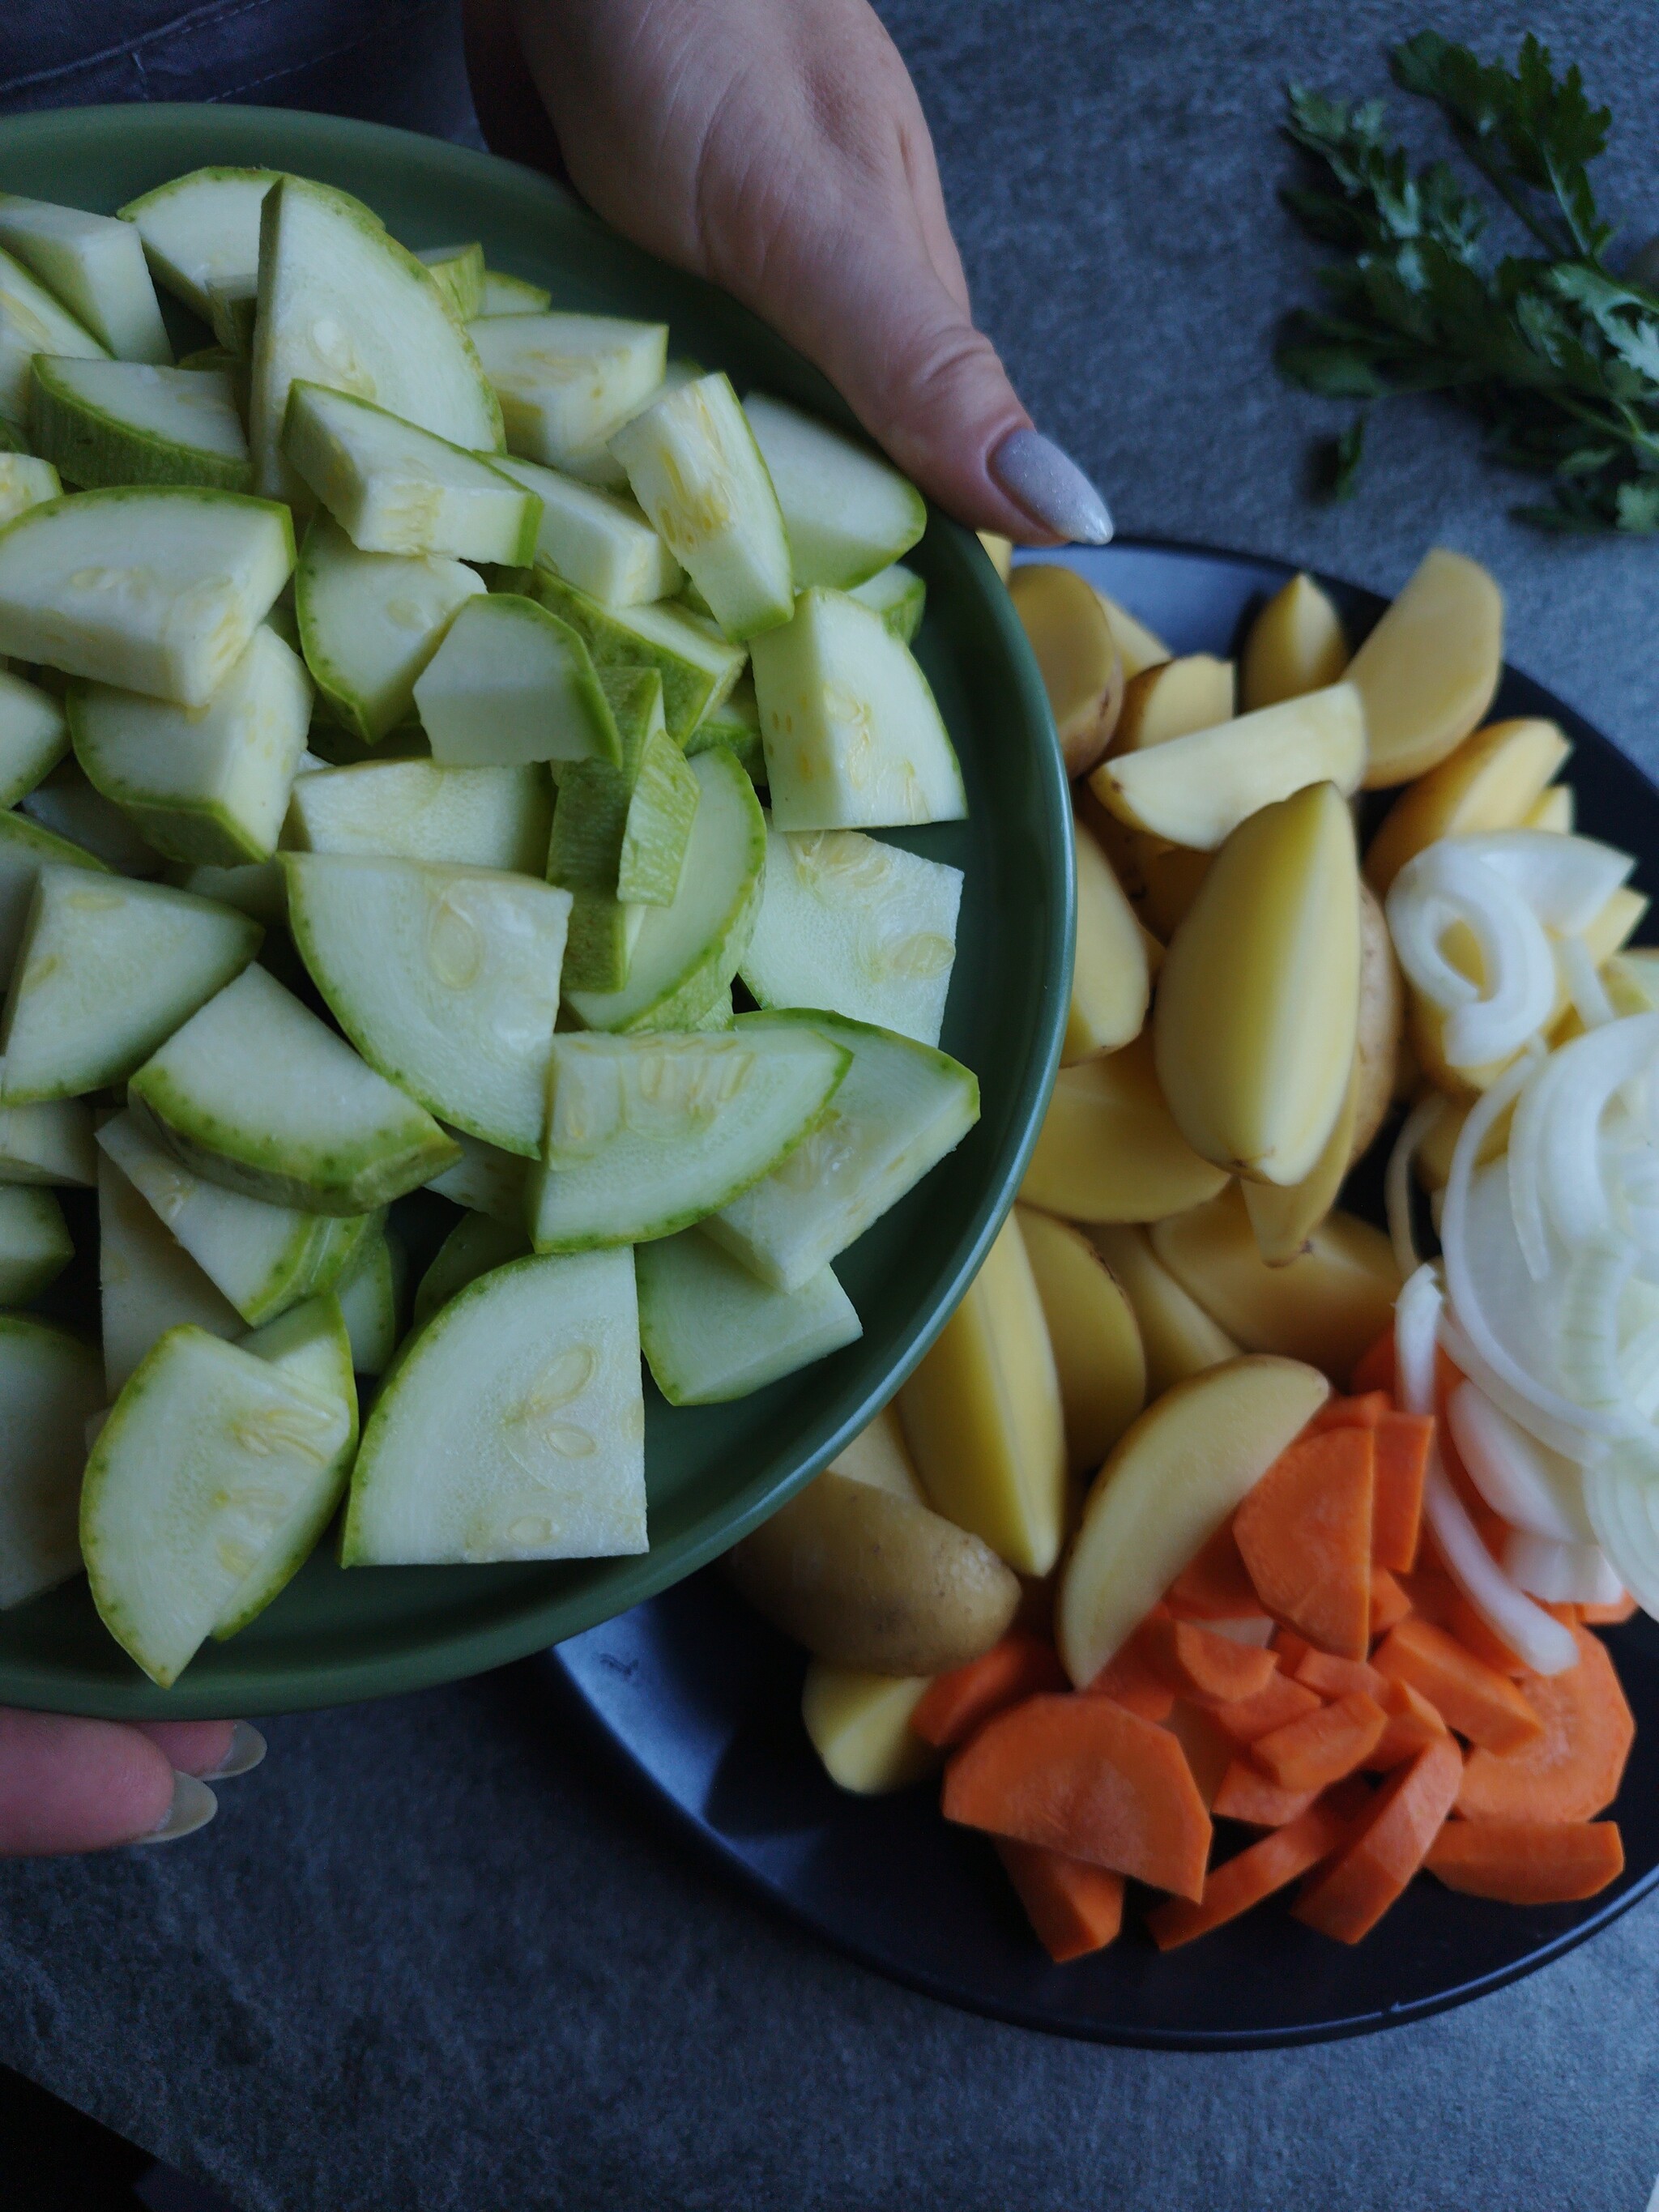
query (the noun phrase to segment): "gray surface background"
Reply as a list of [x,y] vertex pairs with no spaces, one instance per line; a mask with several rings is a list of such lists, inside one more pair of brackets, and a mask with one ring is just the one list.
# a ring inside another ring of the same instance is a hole
[[[541,2212],[541,2209],[1073,2212],[1085,2207],[1204,2206],[1206,2212],[1641,2212],[1659,2163],[1658,1911],[1650,1903],[1585,1950],[1473,2008],[1375,2039],[1256,2057],[1194,2058],[1096,2050],[977,2021],[896,1989],[823,1949],[708,1871],[580,1745],[563,1742],[534,1668],[432,1694],[270,1723],[267,1766],[224,1790],[219,1821],[177,1850],[0,1869],[0,2058],[220,2189],[249,2212]],[[1511,482],[1484,470],[1461,422],[1413,403],[1376,426],[1369,479],[1352,504],[1322,509],[1303,497],[1304,438],[1336,412],[1279,387],[1265,364],[1272,325],[1312,264],[1273,201],[1286,161],[1272,130],[1287,73],[1357,92],[1382,87],[1381,43],[1419,27],[1417,9],[1279,0],[1271,9],[1108,0],[891,0],[883,10],[919,77],[978,304],[1038,418],[1107,488],[1121,526],[1290,556],[1391,590],[1434,540],[1491,562],[1510,593],[1511,655],[1658,769],[1651,670],[1659,544],[1546,544],[1505,518]],[[1659,108],[1659,21],[1625,0],[1526,15],[1466,1],[1437,21],[1493,49],[1536,27],[1624,117],[1607,190],[1638,238],[1659,227],[1650,118]],[[305,105],[373,105],[361,50],[319,4],[356,74],[295,80]],[[190,9],[252,42],[291,7]],[[416,36],[434,11],[362,0],[357,12]],[[259,76],[246,43],[233,82]],[[406,116],[454,128],[418,101]]]

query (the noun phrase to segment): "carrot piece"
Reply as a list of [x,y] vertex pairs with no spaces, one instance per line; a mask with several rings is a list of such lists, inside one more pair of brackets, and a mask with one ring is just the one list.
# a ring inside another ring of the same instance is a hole
[[1236,1643],[1195,1623],[1165,1615],[1151,1618],[1136,1634],[1152,1668],[1177,1695],[1226,1703],[1261,1692],[1278,1668],[1273,1651]]
[[941,1807],[945,1819],[1052,1849],[1185,1896],[1200,1896],[1212,1826],[1180,1745],[1171,1734],[1103,1696],[1041,1694],[994,1717],[951,1758],[945,1771]]
[[1317,1790],[1288,1790],[1272,1782],[1242,1757],[1235,1757],[1227,1767],[1210,1807],[1213,1814],[1261,1827],[1279,1827],[1303,1814],[1320,1794]]
[[1230,1738],[1217,1726],[1213,1711],[1188,1699],[1177,1699],[1164,1725],[1175,1735],[1184,1753],[1195,1785],[1206,1808],[1212,1809],[1212,1800],[1231,1762],[1235,1748]]
[[1250,1758],[1271,1780],[1285,1789],[1320,1789],[1353,1772],[1373,1751],[1385,1728],[1387,1717],[1380,1705],[1362,1691],[1352,1692],[1257,1739],[1250,1747]]
[[1485,1749],[1510,1752],[1543,1735],[1543,1723],[1516,1685],[1471,1653],[1445,1631],[1421,1620],[1409,1619],[1397,1625],[1375,1652],[1372,1663],[1384,1674],[1410,1683],[1433,1705],[1449,1726]]
[[1147,1630],[1162,1615],[1160,1607],[1137,1628],[1110,1662],[1085,1687],[1086,1694],[1107,1698],[1152,1723],[1168,1719],[1176,1695],[1156,1666],[1147,1642]]
[[1379,1420],[1374,1429],[1375,1469],[1372,1528],[1372,1557],[1377,1565],[1393,1571],[1411,1570],[1415,1561],[1420,1537],[1422,1498],[1435,1423],[1431,1417],[1389,1411]]
[[1369,1430],[1345,1428],[1302,1435],[1287,1448],[1239,1504],[1233,1519],[1236,1540],[1265,1609],[1325,1650],[1363,1659],[1368,1648],[1374,1437]]
[[1065,1689],[1066,1676],[1052,1644],[1018,1630],[1008,1634],[981,1656],[933,1680],[911,1715],[910,1727],[924,1741],[943,1749],[962,1742],[994,1713],[1034,1693]]
[[1291,1910],[1295,1917],[1340,1942],[1358,1943],[1403,1892],[1429,1851],[1451,1808],[1462,1772],[1462,1755],[1449,1735],[1425,1747],[1382,1787],[1338,1855],[1305,1888]]
[[1254,1697],[1220,1704],[1212,1710],[1217,1726],[1239,1747],[1245,1747],[1270,1730],[1317,1710],[1322,1702],[1317,1694],[1280,1673],[1271,1677],[1266,1687]]
[[1525,1664],[1459,1591],[1455,1593],[1449,1603],[1442,1626],[1463,1648],[1494,1671],[1515,1680],[1526,1672]]
[[1378,1389],[1394,1395],[1397,1383],[1395,1331],[1391,1324],[1369,1346],[1350,1373],[1349,1384],[1350,1393],[1364,1395]]
[[1569,1823],[1525,1820],[1480,1822],[1453,1820],[1443,1826],[1425,1863],[1443,1882],[1457,1892],[1516,1905],[1537,1905],[1581,1900],[1599,1893],[1622,1872],[1626,1862],[1617,1822]]
[[1577,1664],[1553,1676],[1524,1676],[1524,1696],[1540,1726],[1537,1737],[1505,1753],[1486,1748],[1472,1753],[1458,1797],[1458,1810],[1472,1821],[1514,1820],[1568,1822],[1588,1820],[1616,1798],[1635,1731],[1634,1719],[1605,1645],[1587,1630],[1573,1631],[1581,1653]]
[[1373,1639],[1382,1636],[1412,1611],[1411,1600],[1393,1571],[1373,1564],[1370,1579],[1370,1632]]
[[1638,1608],[1635,1597],[1626,1592],[1619,1601],[1607,1605],[1582,1604],[1576,1608],[1580,1620],[1584,1624],[1606,1626],[1619,1625],[1630,1619]]
[[1383,1734],[1364,1764],[1369,1771],[1387,1771],[1407,1762],[1438,1737],[1446,1735],[1446,1724],[1434,1707],[1407,1682],[1379,1676],[1382,1686],[1378,1699],[1387,1717]]
[[1294,1677],[1302,1661],[1315,1648],[1307,1639],[1292,1630],[1281,1626],[1274,1633],[1272,1647],[1282,1671]]
[[1362,1817],[1369,1793],[1359,1784],[1342,1786],[1314,1802],[1296,1818],[1250,1844],[1207,1875],[1201,1899],[1193,1903],[1177,1899],[1165,1900],[1148,1913],[1146,1926],[1161,1951],[1174,1948],[1236,1917],[1315,1866],[1340,1844],[1357,1817]]
[[1125,1884],[1123,1876],[1044,1847],[1009,1838],[997,1838],[996,1848],[1036,1934],[1057,1964],[1107,1948],[1118,1936],[1121,1923]]
[[1408,1601],[1410,1612],[1437,1626],[1446,1626],[1461,1594],[1449,1576],[1438,1563],[1425,1562],[1410,1571],[1395,1571],[1399,1585]]
[[1392,1398],[1388,1389],[1377,1389],[1347,1396],[1334,1395],[1310,1419],[1304,1433],[1316,1433],[1330,1428],[1346,1427],[1376,1428],[1383,1416],[1394,1410]]
[[1294,1678],[1328,1699],[1337,1699],[1352,1692],[1363,1692],[1381,1705],[1385,1678],[1365,1661],[1340,1658],[1310,1647],[1291,1670]]
[[1200,1619],[1237,1619],[1257,1612],[1260,1604],[1233,1536],[1231,1522],[1226,1522],[1211,1538],[1170,1585],[1165,1601],[1174,1612]]

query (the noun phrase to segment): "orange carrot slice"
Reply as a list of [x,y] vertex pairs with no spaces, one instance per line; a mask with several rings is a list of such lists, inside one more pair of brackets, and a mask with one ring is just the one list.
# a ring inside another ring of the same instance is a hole
[[1607,1605],[1584,1604],[1576,1607],[1580,1620],[1584,1624],[1607,1626],[1619,1625],[1630,1619],[1638,1609],[1636,1598],[1627,1593],[1617,1601]]
[[1393,1400],[1387,1389],[1378,1389],[1350,1396],[1334,1395],[1313,1417],[1304,1433],[1314,1433],[1327,1429],[1348,1426],[1375,1429],[1385,1414],[1394,1411]]
[[1272,1782],[1243,1757],[1235,1757],[1228,1766],[1215,1793],[1211,1808],[1213,1814],[1260,1827],[1280,1827],[1303,1814],[1320,1794],[1317,1790],[1286,1790]]
[[1014,1631],[979,1657],[933,1680],[911,1715],[910,1727],[923,1741],[939,1747],[951,1747],[964,1741],[993,1714],[1040,1692],[1064,1690],[1066,1680],[1053,1645],[1024,1632]]
[[1118,1936],[1121,1923],[1125,1882],[1121,1875],[1036,1844],[1000,1838],[995,1846],[1035,1932],[1055,1962],[1062,1963],[1107,1947]]
[[1292,1669],[1293,1677],[1327,1698],[1337,1699],[1352,1692],[1363,1692],[1381,1705],[1386,1679],[1365,1661],[1340,1658],[1310,1647]]
[[1380,1676],[1382,1686],[1377,1700],[1388,1718],[1382,1736],[1364,1764],[1370,1771],[1388,1771],[1403,1764],[1446,1732],[1446,1724],[1434,1707],[1407,1682]]
[[1424,1620],[1407,1619],[1392,1630],[1374,1655],[1373,1662],[1382,1674],[1409,1683],[1436,1708],[1448,1726],[1488,1751],[1510,1752],[1543,1735],[1543,1723],[1516,1685],[1474,1655],[1446,1632]]
[[1358,1943],[1401,1895],[1422,1863],[1452,1808],[1462,1771],[1462,1759],[1449,1735],[1424,1749],[1386,1783],[1337,1855],[1307,1886],[1291,1910],[1295,1917],[1340,1942]]
[[1410,1612],[1438,1626],[1446,1626],[1462,1594],[1443,1568],[1437,1563],[1425,1560],[1416,1569],[1407,1571],[1395,1571],[1399,1585],[1408,1600]]
[[1374,1434],[1367,1429],[1340,1428],[1301,1436],[1289,1446],[1241,1503],[1234,1516],[1234,1535],[1264,1608],[1323,1650],[1360,1659],[1368,1650]]
[[1352,1692],[1257,1739],[1250,1747],[1250,1758],[1272,1781],[1285,1790],[1321,1789],[1354,1772],[1372,1752],[1385,1729],[1386,1716],[1381,1706],[1362,1691]]
[[1212,1809],[1212,1801],[1235,1753],[1231,1740],[1217,1726],[1214,1711],[1188,1699],[1177,1699],[1164,1725],[1175,1735],[1182,1750],[1200,1797],[1206,1808]]
[[1147,1631],[1163,1615],[1160,1607],[1141,1624],[1103,1669],[1085,1686],[1086,1694],[1108,1698],[1143,1718],[1159,1723],[1169,1717],[1176,1695],[1156,1666],[1147,1643]]
[[1368,1796],[1364,1784],[1342,1786],[1315,1802],[1295,1819],[1247,1847],[1208,1874],[1201,1899],[1193,1903],[1171,1899],[1154,1908],[1147,1916],[1147,1928],[1161,1951],[1175,1948],[1233,1919],[1315,1866],[1340,1844],[1358,1816],[1361,1818]]
[[1230,1521],[1220,1528],[1182,1571],[1166,1594],[1166,1602],[1175,1613],[1200,1619],[1238,1619],[1259,1610],[1259,1600],[1235,1542]]
[[1212,1826],[1179,1743],[1170,1732],[1100,1695],[1041,1694],[993,1717],[951,1759],[945,1775],[941,1810],[948,1820],[1051,1849],[1196,1899],[1201,1893]]
[[1370,1579],[1370,1634],[1374,1639],[1384,1634],[1412,1610],[1411,1601],[1393,1571],[1373,1564]]
[[1515,1680],[1527,1671],[1524,1662],[1474,1608],[1459,1591],[1449,1601],[1442,1626],[1463,1648],[1496,1672]]
[[1353,1368],[1349,1379],[1350,1392],[1363,1395],[1379,1389],[1394,1395],[1396,1386],[1395,1339],[1392,1324],[1374,1340]]
[[1599,1893],[1622,1872],[1626,1862],[1617,1822],[1571,1823],[1521,1820],[1478,1821],[1451,1820],[1441,1828],[1425,1863],[1445,1885],[1461,1893],[1516,1905],[1538,1905],[1581,1900]]
[[1371,1554],[1376,1564],[1391,1571],[1409,1571],[1415,1562],[1420,1538],[1422,1498],[1435,1425],[1432,1418],[1389,1410],[1374,1426],[1374,1486]]
[[1277,1670],[1278,1662],[1273,1651],[1237,1643],[1196,1623],[1164,1616],[1150,1619],[1137,1633],[1149,1663],[1177,1695],[1227,1703],[1260,1693]]
[[1238,1746],[1245,1747],[1268,1731],[1317,1710],[1322,1702],[1317,1694],[1279,1673],[1272,1677],[1264,1689],[1252,1698],[1222,1703],[1212,1709],[1217,1725]]
[[1574,1630],[1581,1656],[1575,1666],[1553,1676],[1526,1675],[1524,1698],[1540,1725],[1535,1737],[1504,1753],[1485,1747],[1472,1753],[1459,1794],[1457,1808],[1470,1820],[1586,1821],[1613,1802],[1618,1793],[1635,1730],[1633,1717],[1607,1651],[1599,1638],[1581,1627]]

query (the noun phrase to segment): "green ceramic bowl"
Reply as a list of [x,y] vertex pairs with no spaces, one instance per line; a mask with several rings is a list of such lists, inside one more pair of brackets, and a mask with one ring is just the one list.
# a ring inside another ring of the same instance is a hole
[[[958,1300],[1014,1196],[1048,1097],[1067,1008],[1073,922],[1067,791],[1037,671],[1002,589],[973,536],[936,513],[911,559],[928,584],[927,616],[918,648],[962,758],[970,817],[898,840],[967,872],[957,963],[943,1044],[978,1073],[983,1118],[963,1145],[837,1263],[865,1324],[861,1341],[820,1364],[728,1407],[671,1411],[647,1385],[647,1465],[652,1549],[644,1558],[550,1565],[343,1571],[319,1553],[264,1614],[230,1643],[206,1646],[172,1691],[154,1688],[103,1630],[82,1580],[0,1616],[0,1702],[113,1717],[202,1717],[318,1706],[415,1688],[490,1668],[592,1626],[678,1580],[726,1548],[814,1474],[894,1392]],[[492,265],[544,283],[564,307],[669,319],[673,349],[807,405],[847,419],[823,380],[743,308],[618,240],[546,179],[510,163],[410,134],[338,118],[228,106],[78,108],[0,122],[0,188],[106,211],[175,174],[204,164],[264,165],[304,173],[362,196],[411,247],[477,238]],[[76,1318],[95,1333],[95,1301],[83,1289]]]

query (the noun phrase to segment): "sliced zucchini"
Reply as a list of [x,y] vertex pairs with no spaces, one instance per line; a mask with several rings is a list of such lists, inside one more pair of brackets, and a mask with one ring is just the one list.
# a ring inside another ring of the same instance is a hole
[[679,567],[635,501],[582,483],[537,463],[504,456],[493,465],[539,498],[542,503],[532,559],[545,562],[560,576],[608,606],[631,605],[666,597],[678,589],[683,579]]
[[271,188],[262,204],[258,301],[250,399],[250,434],[258,483],[272,496],[290,495],[297,488],[279,450],[291,384],[304,380],[352,392],[471,452],[497,450],[502,444],[501,412],[472,347],[428,270],[387,234],[374,213],[349,195],[313,181],[287,175]]
[[71,682],[65,699],[77,760],[94,787],[121,808],[150,847],[173,860],[221,868],[267,859],[274,853],[306,741],[313,691],[303,662],[269,626],[262,625],[210,701],[193,711],[101,684]]
[[106,1397],[112,1401],[149,1349],[168,1329],[187,1322],[227,1340],[241,1335],[245,1327],[241,1318],[178,1243],[106,1155],[100,1154],[98,1164],[100,1312]]
[[745,669],[726,701],[706,714],[684,739],[684,751],[690,758],[717,744],[730,749],[756,785],[765,785],[765,759],[752,678]]
[[465,767],[618,758],[620,750],[612,720],[583,639],[572,627],[532,599],[512,592],[480,598],[459,613],[412,694],[435,760],[442,766]]
[[740,973],[750,992],[762,1008],[819,1008],[899,1032],[931,1046],[939,1042],[952,969],[963,872],[853,831],[786,832],[769,824],[766,868],[761,906]]
[[74,1256],[74,1246],[58,1201],[52,1189],[15,1183],[0,1184],[0,1306],[26,1305],[49,1285]]
[[448,769],[424,760],[371,763],[306,774],[296,780],[290,799],[286,835],[291,846],[313,852],[381,854],[532,874],[541,874],[547,850],[552,806],[551,784],[541,765]]
[[210,325],[221,347],[239,362],[246,362],[251,357],[257,316],[258,283],[257,270],[210,283]]
[[103,358],[106,349],[11,255],[0,249],[0,416],[21,426],[27,418],[32,361],[40,355]]
[[690,1024],[690,1031],[696,1033],[714,1033],[731,1030],[736,1018],[732,986],[728,983],[706,1012]]
[[96,1155],[90,1109],[80,1099],[64,1099],[0,1109],[0,1183],[93,1186],[96,1181]]
[[448,1233],[416,1290],[411,1327],[419,1331],[443,1305],[482,1275],[527,1255],[531,1248],[527,1235],[520,1222],[506,1222],[480,1212],[470,1213]]
[[470,325],[470,334],[499,400],[509,449],[527,459],[561,467],[605,441],[661,385],[666,363],[667,325],[575,313],[550,313],[483,318]]
[[283,434],[285,458],[361,550],[405,555],[443,555],[473,562],[523,565],[534,558],[540,512],[539,498],[482,459],[359,398],[316,384],[296,380],[290,390]]
[[665,543],[691,578],[727,637],[747,639],[789,622],[794,608],[790,553],[778,501],[746,417],[728,378],[719,373],[693,380],[659,398],[611,438],[611,450],[628,472],[630,487]]
[[549,880],[574,891],[616,892],[629,807],[647,750],[656,741],[665,742],[661,681],[654,670],[607,667],[596,677],[617,741],[615,757],[562,765],[546,871]]
[[409,1343],[381,1387],[355,1468],[341,1552],[346,1566],[611,1556],[647,1549],[643,1462],[644,1415],[633,1255],[621,1251],[523,1259],[490,1271],[447,1302]]
[[484,271],[482,296],[477,316],[484,316],[544,313],[550,306],[551,295],[548,289],[514,275],[486,267]]
[[535,878],[483,870],[378,857],[290,854],[285,856],[290,927],[301,957],[329,1007],[370,1066],[457,1127],[510,1152],[533,1158],[540,1148],[548,1069],[570,902],[568,895]]
[[775,1171],[708,1221],[708,1232],[763,1280],[781,1290],[798,1290],[892,1206],[957,1145],[979,1118],[979,1085],[971,1072],[947,1055],[887,1030],[833,1015],[763,1012],[738,1018],[735,1032],[805,1019],[854,1056],[826,1116]]
[[40,782],[64,757],[69,747],[69,726],[59,702],[43,690],[9,672],[0,672],[0,808],[9,808]]
[[169,487],[105,489],[72,495],[29,509],[0,532],[0,652],[185,705],[203,706],[234,666],[295,566],[294,540],[289,511],[278,504],[223,492]]
[[782,1291],[763,1282],[696,1227],[641,1248],[636,1255],[641,1346],[657,1387],[672,1406],[706,1405],[743,1397],[850,1344],[863,1334],[859,1315],[830,1266],[823,1266],[796,1290]]
[[30,434],[37,450],[76,486],[193,485],[243,493],[252,490],[252,471],[246,437],[228,373],[150,366],[130,361],[58,358],[41,355],[33,362],[29,398]]
[[137,230],[150,268],[161,284],[205,321],[212,318],[211,287],[255,275],[258,263],[261,205],[270,188],[279,180],[281,173],[270,168],[209,167],[184,174],[126,204],[117,213]]
[[431,1178],[427,1186],[458,1205],[519,1228],[526,1218],[526,1160],[459,1131],[447,1131],[459,1147],[462,1157],[456,1165]]
[[350,1366],[357,1373],[378,1377],[390,1364],[398,1342],[403,1266],[402,1247],[381,1223],[363,1241],[333,1288],[348,1334]]
[[453,311],[463,322],[474,319],[484,312],[485,264],[482,245],[476,243],[417,250],[416,256],[429,270]]
[[188,1326],[168,1331],[151,1349],[123,1389],[88,1462],[81,1499],[80,1536],[97,1609],[110,1632],[154,1681],[169,1686],[319,1491],[337,1481],[340,1455],[348,1448],[352,1418],[339,1398],[323,1396],[256,1353]]
[[189,1020],[131,1079],[128,1095],[151,1115],[179,1158],[224,1187],[320,1213],[364,1213],[418,1186],[458,1158],[458,1149],[427,1113],[366,1065],[341,1038],[259,967],[250,967]]
[[647,741],[627,811],[617,876],[616,894],[622,902],[655,906],[671,905],[678,893],[684,858],[702,790],[689,761],[665,734],[658,731]]
[[109,873],[103,862],[88,851],[15,812],[0,811],[0,974],[9,976],[14,971],[40,869],[46,865],[78,867],[100,876]]
[[360,551],[332,518],[324,513],[315,515],[307,531],[295,577],[295,609],[305,659],[332,716],[364,744],[374,745],[413,712],[416,683],[437,651],[457,611],[471,599],[483,597],[487,586],[476,570],[453,560],[434,556],[411,557]]
[[902,563],[895,563],[850,590],[849,596],[879,614],[894,636],[907,646],[912,643],[921,627],[926,606],[926,585],[921,575]]
[[0,527],[28,508],[63,496],[63,487],[57,471],[50,462],[21,452],[0,453]]
[[228,867],[197,866],[179,872],[179,888],[245,913],[264,926],[279,927],[286,924],[286,884],[278,862],[275,860]]
[[765,822],[748,778],[729,751],[716,746],[689,763],[701,790],[676,898],[671,905],[645,908],[625,985],[613,993],[567,992],[568,1003],[585,1027],[615,1032],[690,1028],[714,1004],[736,973],[748,947],[764,866]]
[[173,356],[141,240],[130,226],[107,216],[9,194],[0,194],[0,245],[27,265],[101,346],[120,359],[143,363],[170,363]]
[[665,722],[669,736],[678,742],[728,695],[745,665],[744,649],[725,640],[713,624],[672,603],[609,608],[538,562],[532,587],[538,600],[580,633],[596,666],[653,667],[662,678]]
[[717,1210],[779,1164],[822,1117],[850,1061],[851,1055],[804,1024],[791,1031],[625,1037],[567,1033],[553,1039],[545,1161],[532,1170],[527,1190],[532,1240],[538,1250],[575,1250],[667,1237]]
[[564,988],[568,991],[610,993],[622,990],[627,983],[647,909],[640,904],[625,904],[609,893],[579,889],[574,892],[564,967]]
[[145,880],[162,873],[163,860],[116,804],[94,790],[76,760],[69,757],[19,801],[20,813],[120,874]]
[[102,1365],[97,1352],[66,1330],[22,1315],[0,1314],[0,1610],[15,1606],[81,1571],[78,1511],[87,1421],[103,1403]]
[[817,584],[847,591],[874,576],[918,542],[927,526],[924,497],[898,471],[866,445],[769,395],[752,392],[743,405],[781,507],[796,585],[801,590]]
[[754,644],[753,665],[774,818],[781,830],[868,828],[962,818],[967,809],[958,763],[927,681],[909,650],[893,635],[879,615],[842,592],[814,587],[802,594],[792,621]]

